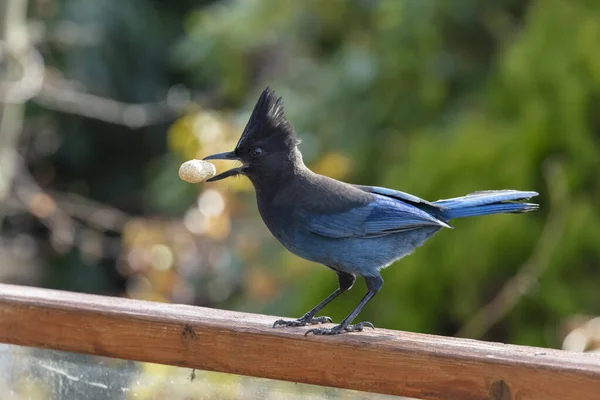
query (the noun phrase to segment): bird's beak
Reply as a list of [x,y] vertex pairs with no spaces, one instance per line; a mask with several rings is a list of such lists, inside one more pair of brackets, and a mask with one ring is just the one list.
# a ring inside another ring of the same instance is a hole
[[238,159],[234,152],[230,152],[226,152],[214,154],[206,157],[202,160],[236,160]]
[[[239,168],[234,168],[226,171],[207,180],[206,182],[212,182],[224,179],[228,177],[238,175],[242,173],[242,167],[237,167]],[[234,151],[228,152],[219,153],[205,157],[203,160],[239,160]]]

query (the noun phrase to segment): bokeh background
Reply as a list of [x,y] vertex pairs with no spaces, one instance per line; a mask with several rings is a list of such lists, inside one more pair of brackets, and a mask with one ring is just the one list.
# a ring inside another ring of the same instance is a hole
[[[312,170],[349,182],[392,187],[431,200],[460,196],[476,190],[508,188],[539,191],[540,211],[521,215],[500,215],[458,220],[413,254],[384,271],[385,286],[359,317],[379,327],[592,352],[600,343],[600,235],[600,2],[593,0],[379,0],[239,0],[235,1],[83,0],[0,0],[0,282],[294,317],[299,317],[337,287],[337,277],[328,269],[292,256],[271,236],[258,215],[252,186],[243,178],[193,186],[178,179],[177,172],[181,162],[234,148],[258,94],[268,85],[284,98],[287,115],[297,130],[306,163]],[[327,307],[324,314],[340,321],[365,293],[364,283],[360,280],[352,291]],[[217,162],[219,172],[230,166],[225,162]]]

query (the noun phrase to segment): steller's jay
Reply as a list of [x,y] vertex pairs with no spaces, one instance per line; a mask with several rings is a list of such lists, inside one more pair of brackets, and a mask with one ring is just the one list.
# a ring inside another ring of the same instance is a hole
[[363,308],[384,285],[379,271],[412,252],[443,227],[450,228],[447,221],[456,218],[502,213],[520,213],[538,209],[538,204],[516,202],[537,196],[537,192],[509,190],[481,191],[462,197],[430,202],[407,193],[386,188],[348,184],[313,172],[304,165],[294,128],[285,116],[282,102],[269,87],[261,95],[234,151],[207,156],[204,160],[236,160],[242,162],[242,166],[231,169],[208,180],[215,181],[237,175],[247,175],[255,188],[259,212],[268,229],[288,250],[302,258],[326,265],[338,275],[339,288],[299,319],[290,321],[278,320],[273,325],[294,326],[332,322],[329,317],[314,316],[330,302],[352,287],[357,275],[364,278],[368,291],[362,300],[340,324],[330,328],[309,329],[305,334],[329,335],[362,330],[365,326],[374,327],[370,322],[351,324]]

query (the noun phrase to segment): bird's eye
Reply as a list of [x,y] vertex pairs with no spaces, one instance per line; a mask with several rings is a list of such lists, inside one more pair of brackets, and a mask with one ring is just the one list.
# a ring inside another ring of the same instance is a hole
[[259,156],[263,153],[263,151],[260,147],[256,147],[252,149],[251,148],[250,155],[255,158]]

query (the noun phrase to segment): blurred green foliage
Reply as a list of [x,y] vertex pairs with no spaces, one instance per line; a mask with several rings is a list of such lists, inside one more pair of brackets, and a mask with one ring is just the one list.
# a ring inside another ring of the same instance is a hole
[[[51,165],[55,174],[48,187],[82,194],[142,217],[152,214],[177,220],[190,215],[197,195],[224,196],[224,215],[196,219],[207,225],[197,233],[197,258],[185,262],[198,268],[184,275],[195,304],[297,317],[334,290],[337,280],[329,269],[303,261],[283,250],[260,221],[250,186],[241,179],[194,187],[177,180],[177,169],[181,161],[232,148],[260,91],[268,84],[284,97],[287,115],[296,127],[308,166],[348,182],[392,187],[431,200],[460,196],[476,190],[508,188],[539,191],[540,211],[524,215],[499,215],[456,221],[454,230],[444,230],[413,254],[384,271],[385,286],[359,317],[380,327],[453,335],[532,257],[551,212],[562,214],[567,222],[556,226],[557,245],[543,249],[548,263],[539,280],[484,337],[488,339],[531,345],[559,346],[558,326],[572,314],[600,314],[600,218],[598,204],[600,197],[600,52],[600,3],[592,0],[497,0],[315,1],[270,0],[164,3],[157,1],[63,1],[59,8],[62,17],[102,25],[107,33],[101,46],[47,51],[48,62],[96,92],[127,102],[157,101],[173,83],[185,84],[207,95],[176,122],[135,130],[62,114],[54,127],[62,142],[57,154],[30,161],[34,171]],[[115,259],[101,260],[104,285],[91,288],[81,279],[90,276],[76,248],[67,255],[45,254],[52,262],[47,282],[77,290],[123,293],[132,275],[119,273]],[[324,314],[340,321],[365,293],[360,281],[353,290],[326,308]],[[558,175],[547,172],[553,166],[564,172],[567,198],[552,210],[549,188]],[[212,285],[224,291],[222,296],[207,295]],[[121,248],[126,257],[134,240]],[[142,296],[170,301],[173,296]],[[168,232],[161,241],[176,240]],[[159,279],[173,278],[158,271]]]
[[[557,345],[556,328],[561,319],[578,312],[598,313],[600,247],[597,233],[599,188],[598,97],[600,90],[600,58],[594,49],[600,40],[600,5],[592,1],[412,1],[286,1],[228,2],[192,14],[187,22],[187,38],[177,47],[176,60],[198,70],[198,79],[211,79],[233,102],[241,98],[249,105],[263,86],[270,83],[284,98],[289,116],[303,138],[309,137],[308,159],[314,161],[329,151],[343,151],[352,162],[352,173],[339,178],[358,183],[388,186],[433,199],[462,195],[475,190],[503,188],[532,189],[540,191],[541,212],[522,216],[494,216],[455,222],[456,230],[442,232],[414,254],[384,271],[385,287],[360,317],[384,327],[452,334],[497,293],[501,285],[519,269],[533,251],[548,213],[549,195],[542,169],[549,160],[560,163],[567,173],[570,202],[562,205],[569,221],[559,246],[546,250],[554,253],[547,270],[536,285],[490,335],[491,339],[538,345]],[[274,266],[261,266],[280,276],[280,284],[286,287],[267,309],[280,314],[300,314],[330,292],[336,283],[332,272],[302,263],[301,272],[289,273],[291,263],[300,263],[284,253]],[[363,294],[359,286],[325,311],[340,320]]]

